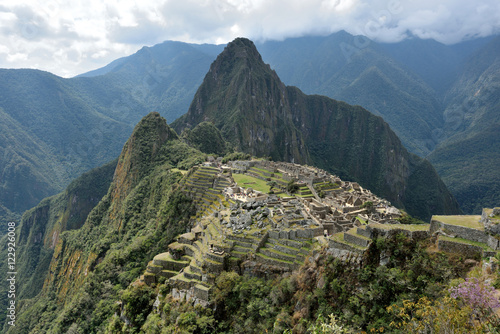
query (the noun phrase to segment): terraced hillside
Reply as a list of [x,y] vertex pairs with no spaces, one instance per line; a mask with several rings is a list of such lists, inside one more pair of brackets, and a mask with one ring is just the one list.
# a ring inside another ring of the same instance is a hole
[[[211,290],[217,276],[224,271],[256,271],[265,275],[274,275],[297,269],[304,264],[305,258],[317,243],[317,238],[335,231],[345,231],[366,221],[385,221],[393,219],[390,203],[378,198],[355,183],[345,182],[319,169],[287,163],[276,163],[260,160],[248,161],[232,161],[225,165],[215,162],[195,167],[188,172],[180,183],[182,192],[193,199],[197,209],[196,215],[191,217],[192,228],[177,237],[177,241],[169,245],[165,252],[155,256],[140,280],[149,285],[167,280],[176,291],[203,304],[208,302]],[[374,213],[360,207],[360,203],[372,200],[379,208]],[[320,189],[324,198],[324,202],[318,197],[316,189]]]
[[[312,250],[327,247],[330,254],[340,259],[362,265],[364,256],[375,239],[402,234],[415,241],[426,239],[433,236],[439,250],[462,254],[469,258],[494,255],[500,248],[500,238],[485,230],[485,222],[496,218],[497,211],[486,211],[482,216],[434,216],[430,224],[400,224],[401,212],[356,183],[345,181],[320,169],[289,163],[253,160],[249,161],[231,161],[224,165],[217,161],[194,167],[188,172],[180,183],[181,190],[194,200],[198,212],[191,219],[191,228],[180,236],[162,253],[155,256],[140,280],[150,285],[168,280],[174,295],[191,298],[197,303],[207,306],[216,279],[223,271],[234,271],[241,274],[247,272],[270,277],[300,268]],[[382,255],[379,260],[381,264],[387,264],[391,259]]]

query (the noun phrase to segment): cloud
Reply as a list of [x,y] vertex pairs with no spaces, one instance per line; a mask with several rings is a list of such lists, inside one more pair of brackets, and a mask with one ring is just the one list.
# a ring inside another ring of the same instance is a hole
[[167,40],[203,43],[225,43],[239,36],[243,36],[260,41],[307,35],[324,35],[341,30],[354,34],[361,34],[378,41],[397,42],[411,35],[423,38],[432,38],[449,45],[467,39],[500,33],[500,2],[496,0],[467,1],[463,0],[275,0],[140,0],[112,0],[104,2],[99,0],[77,0],[73,1],[51,0],[21,0],[0,6],[0,68],[36,67],[63,76],[71,76],[105,65],[115,59],[132,53],[146,45],[151,45]]

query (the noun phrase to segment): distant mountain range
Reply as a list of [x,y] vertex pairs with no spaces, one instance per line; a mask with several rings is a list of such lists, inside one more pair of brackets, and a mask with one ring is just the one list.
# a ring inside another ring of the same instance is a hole
[[[498,114],[495,101],[497,87],[495,79],[498,75],[497,38],[480,39],[451,46],[446,46],[431,40],[410,39],[396,44],[382,44],[340,32],[326,37],[304,37],[275,42],[267,42],[256,45],[263,58],[287,85],[295,85],[308,94],[320,94],[361,106],[384,118],[410,152],[429,157],[466,212],[478,212],[480,207],[494,205],[500,191],[500,171],[492,166],[498,161]],[[83,172],[113,159],[139,119],[154,109],[171,122],[186,112],[210,64],[225,46],[188,44],[179,42],[165,42],[153,47],[144,47],[133,55],[119,59],[102,68],[71,79],[63,79],[46,72],[31,70],[0,70],[0,219],[6,220],[33,206],[43,198],[61,191],[69,182]]]

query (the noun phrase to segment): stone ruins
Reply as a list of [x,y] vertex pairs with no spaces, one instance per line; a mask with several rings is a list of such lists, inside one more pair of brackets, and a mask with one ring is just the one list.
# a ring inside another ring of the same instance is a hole
[[[212,159],[187,173],[180,185],[183,192],[194,200],[197,207],[197,215],[191,218],[193,227],[168,246],[166,252],[157,255],[149,264],[141,280],[150,285],[165,280],[170,284],[174,296],[192,298],[196,303],[207,304],[212,287],[219,272],[233,270],[239,273],[260,273],[267,276],[283,273],[299,268],[315,247],[326,246],[330,254],[343,260],[359,264],[363,253],[367,250],[374,238],[403,233],[414,239],[428,238],[431,234],[439,241],[439,248],[446,251],[463,251],[464,247],[469,252],[486,256],[500,249],[498,221],[498,208],[469,219],[475,222],[472,229],[483,233],[486,237],[471,237],[477,232],[462,229],[448,216],[434,216],[430,224],[407,225],[398,223],[402,213],[389,202],[376,196],[356,183],[345,181],[318,168],[289,163],[260,160],[234,161],[222,164],[220,159]],[[476,245],[466,245],[466,240],[473,240],[484,243],[484,249]],[[387,263],[387,259],[380,258],[381,264]]]

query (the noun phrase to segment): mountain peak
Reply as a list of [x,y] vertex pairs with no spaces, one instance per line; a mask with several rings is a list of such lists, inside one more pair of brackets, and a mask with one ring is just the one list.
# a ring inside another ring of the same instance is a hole
[[[212,64],[202,84],[199,88],[187,113],[173,123],[173,127],[179,133],[188,128],[193,128],[198,124],[205,121],[212,122],[220,131],[223,137],[239,150],[247,152],[255,156],[269,156],[276,160],[300,162],[308,162],[309,157],[302,138],[296,130],[288,113],[289,108],[286,96],[286,87],[269,65],[264,63],[260,54],[252,41],[245,38],[237,38],[226,46],[224,50]],[[271,143],[279,142],[279,148],[274,148]]]
[[142,119],[135,127],[132,134],[124,146],[117,165],[114,176],[115,188],[115,196],[121,197],[134,187],[149,170],[154,164],[160,153],[160,149],[165,142],[178,138],[177,134],[168,126],[165,119],[156,112],[151,112]]
[[231,42],[227,44],[226,48],[222,54],[225,52],[235,52],[235,56],[239,58],[246,58],[250,56],[255,56],[261,59],[261,57],[254,43],[250,40],[242,37],[238,37]]
[[[270,157],[274,160],[301,163],[313,162],[317,166],[333,172],[344,178],[353,180],[394,202],[398,206],[405,207],[409,213],[427,219],[431,214],[429,209],[433,204],[434,212],[459,213],[456,203],[429,163],[409,154],[396,135],[382,119],[361,108],[320,96],[307,96],[296,87],[286,87],[269,65],[264,63],[254,44],[249,39],[239,38],[229,44],[212,64],[187,113],[171,124],[179,133],[205,121],[211,122],[221,133],[223,138],[228,141],[238,150],[259,157]],[[416,190],[408,184],[427,184],[430,193]],[[438,204],[429,203],[429,198],[439,197]]]
[[235,39],[227,45],[223,51],[212,64],[209,71],[217,82],[218,77],[219,78],[220,74],[225,75],[230,74],[232,77],[237,72],[243,71],[257,67],[266,67],[259,52],[253,42],[249,39],[240,37]]

